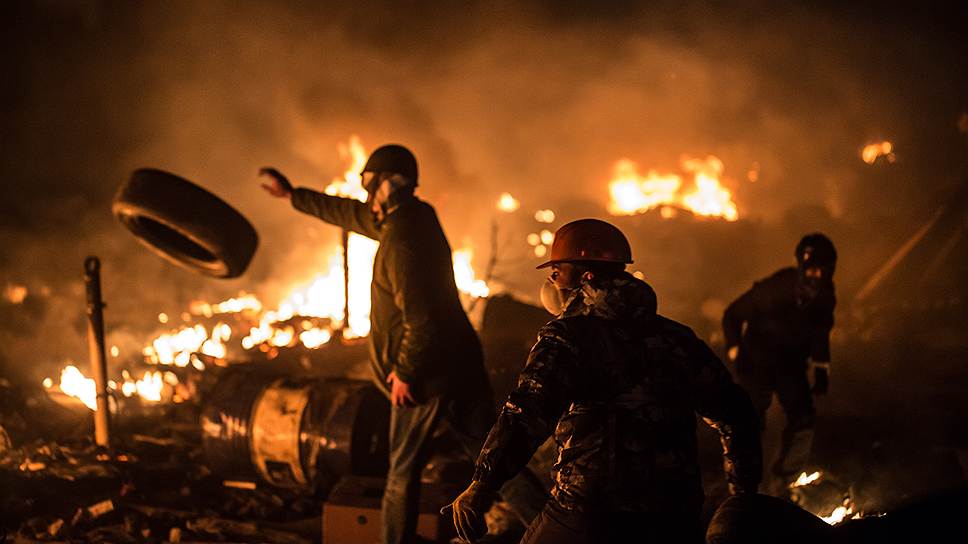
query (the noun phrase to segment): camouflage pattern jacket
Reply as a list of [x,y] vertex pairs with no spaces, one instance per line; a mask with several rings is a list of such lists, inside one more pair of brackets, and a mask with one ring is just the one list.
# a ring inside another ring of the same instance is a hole
[[625,274],[601,287],[586,285],[569,299],[565,312],[542,328],[515,389],[511,393],[477,460],[474,478],[495,489],[521,469],[542,442],[553,432],[559,453],[553,471],[552,499],[566,510],[592,512],[697,512],[704,498],[698,461],[695,416],[698,412],[721,435],[727,479],[732,492],[754,492],[761,478],[761,452],[756,417],[747,394],[733,382],[722,362],[688,327],[657,315],[655,292],[644,282]]

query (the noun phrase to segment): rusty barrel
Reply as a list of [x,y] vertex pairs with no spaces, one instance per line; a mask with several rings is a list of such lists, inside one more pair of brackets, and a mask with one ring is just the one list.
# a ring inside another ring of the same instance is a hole
[[259,478],[278,486],[313,490],[321,482],[331,482],[344,475],[384,476],[387,467],[388,447],[389,402],[369,381],[308,377],[289,377],[238,369],[223,376],[209,396],[201,415],[203,447],[210,469],[225,477]]

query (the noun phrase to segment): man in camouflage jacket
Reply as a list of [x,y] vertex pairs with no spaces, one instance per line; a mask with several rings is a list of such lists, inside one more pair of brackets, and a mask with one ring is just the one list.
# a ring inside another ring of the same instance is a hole
[[695,542],[701,539],[700,509],[703,500],[694,415],[698,414],[720,433],[728,482],[731,493],[755,492],[761,476],[761,452],[755,414],[748,396],[735,384],[721,361],[688,327],[656,314],[657,300],[651,286],[622,270],[631,257],[623,234],[607,223],[583,219],[560,228],[552,250],[552,281],[563,296],[560,315],[541,329],[518,383],[507,400],[478,457],[471,487],[453,503],[455,523],[462,537],[473,542],[481,532],[478,513],[487,505],[487,495],[523,468],[535,450],[552,432],[559,451],[553,474],[555,483],[549,504],[531,526],[522,543],[622,541],[628,530],[646,542]]

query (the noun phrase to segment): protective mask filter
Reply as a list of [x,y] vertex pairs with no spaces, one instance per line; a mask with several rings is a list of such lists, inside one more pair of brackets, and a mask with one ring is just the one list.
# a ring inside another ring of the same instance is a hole
[[544,308],[550,313],[555,316],[560,315],[565,309],[566,296],[559,290],[548,277],[541,286],[539,298]]

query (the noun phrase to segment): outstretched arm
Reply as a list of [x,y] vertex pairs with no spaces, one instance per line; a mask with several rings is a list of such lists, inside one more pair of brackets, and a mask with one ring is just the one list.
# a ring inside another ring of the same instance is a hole
[[277,170],[273,168],[266,167],[259,170],[260,176],[267,177],[269,182],[261,186],[271,195],[278,198],[290,198],[293,206],[300,211],[317,217],[329,223],[374,239],[379,239],[380,233],[372,216],[364,203],[351,199],[332,196],[304,188],[294,188],[287,178]]

